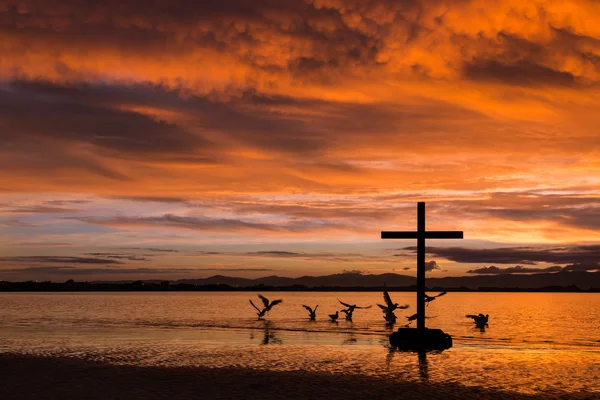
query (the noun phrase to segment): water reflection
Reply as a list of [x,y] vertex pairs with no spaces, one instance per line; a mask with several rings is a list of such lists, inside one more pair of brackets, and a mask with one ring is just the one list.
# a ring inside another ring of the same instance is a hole
[[[276,332],[273,328],[271,321],[265,320],[263,322],[263,333],[261,343],[260,341],[261,345],[278,344],[283,344],[283,341],[277,337]],[[255,335],[254,331],[250,331],[250,340],[255,340]]]
[[[422,351],[417,353],[418,371],[419,377],[422,382],[429,382],[429,368],[426,351]],[[398,349],[394,347],[387,347],[388,349],[385,360],[386,364],[386,370],[391,371],[395,369],[392,365],[393,361],[395,357],[398,353],[409,354],[413,352],[407,351],[403,351]]]
[[343,339],[342,345],[351,345],[356,343],[357,341],[357,340],[354,333],[349,333],[347,338],[344,341]]
[[418,353],[418,363],[419,375],[421,379],[421,381],[426,382],[429,380],[427,353],[424,351],[422,351]]

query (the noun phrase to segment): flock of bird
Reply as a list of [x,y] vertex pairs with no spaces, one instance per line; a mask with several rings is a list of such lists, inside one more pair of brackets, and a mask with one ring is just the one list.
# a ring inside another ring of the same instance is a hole
[[[403,310],[409,308],[409,305],[402,305],[393,302],[387,290],[383,289],[383,297],[385,304],[376,304],[382,310],[384,319],[388,325],[393,325],[397,322],[397,318],[395,314],[395,310]],[[328,315],[332,322],[337,322],[340,311],[345,314],[345,319],[352,322],[354,311],[358,309],[368,309],[372,307],[371,305],[362,307],[355,304],[345,303],[338,299],[338,302],[345,307],[339,311]],[[283,302],[283,300],[279,299],[271,301],[259,293],[258,296],[263,304],[262,308],[258,307],[249,299],[250,304],[255,308],[259,320],[263,318],[273,307]],[[475,315],[468,314],[466,318],[472,318],[478,328],[487,327],[489,316],[481,314]],[[315,321],[317,309],[320,306],[317,304],[314,308],[307,305],[302,305],[308,312],[309,320]],[[443,291],[434,296],[425,295],[425,302],[427,306],[436,299],[447,294],[447,292]],[[407,327],[413,321],[417,319],[417,313],[406,317],[408,322]]]

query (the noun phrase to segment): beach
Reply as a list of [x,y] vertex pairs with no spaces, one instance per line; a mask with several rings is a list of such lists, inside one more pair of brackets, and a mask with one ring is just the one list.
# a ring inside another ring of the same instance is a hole
[[428,398],[449,399],[475,398],[480,399],[533,399],[537,398],[586,399],[597,398],[591,393],[576,393],[535,396],[464,386],[457,384],[438,384],[411,382],[342,373],[321,373],[301,371],[268,371],[243,368],[174,367],[123,366],[68,358],[42,357],[2,354],[0,358],[0,391],[4,400],[37,399],[250,399],[380,399],[387,398],[420,399]]

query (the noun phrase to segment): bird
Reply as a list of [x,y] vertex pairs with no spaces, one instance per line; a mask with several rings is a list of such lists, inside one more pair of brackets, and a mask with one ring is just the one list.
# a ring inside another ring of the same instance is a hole
[[488,314],[484,315],[481,313],[477,315],[471,315],[473,314],[466,315],[467,318],[471,318],[474,322],[477,327],[486,327],[489,319],[489,315]]
[[384,319],[390,324],[394,324],[396,321],[396,317],[394,313],[395,309],[405,309],[409,307],[408,305],[402,305],[402,306],[397,303],[393,303],[389,294],[385,288],[383,291],[383,297],[386,305],[377,304],[382,310],[384,314]]
[[337,322],[337,320],[339,316],[339,312],[337,311],[336,310],[335,314],[329,314],[329,318],[330,318],[332,322]]
[[318,307],[318,305],[316,305],[314,309],[306,305],[302,305],[309,313],[309,317],[311,321],[315,321],[316,319],[316,311]]
[[252,301],[253,300],[249,300],[250,304],[257,310],[257,315],[259,320],[271,310],[274,306],[283,302],[284,301],[280,299],[269,302],[269,300],[265,297],[258,293],[258,297],[263,301],[264,307],[262,310],[255,305]]
[[[410,323],[418,318],[418,313],[416,313],[410,316],[407,316],[406,319],[408,320],[408,324],[406,326],[410,325]],[[424,317],[427,318],[436,318],[434,317]]]
[[368,309],[372,307],[373,306],[360,307],[354,304],[355,305],[351,305],[343,302],[338,299],[338,302],[346,307],[347,307],[348,311],[352,312],[351,313],[356,309]]
[[444,291],[434,296],[430,296],[426,294],[424,295],[425,297],[424,302],[428,304],[437,298],[443,296],[448,293],[445,291]]
[[345,320],[352,321],[353,309],[343,309],[340,311],[346,314]]

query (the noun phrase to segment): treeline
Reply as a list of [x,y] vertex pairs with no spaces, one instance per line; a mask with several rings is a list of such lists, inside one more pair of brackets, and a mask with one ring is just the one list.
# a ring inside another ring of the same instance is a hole
[[[270,286],[261,284],[252,286],[238,287],[225,284],[210,284],[200,285],[167,281],[158,282],[154,281],[112,282],[77,282],[72,279],[62,283],[47,281],[40,282],[36,281],[14,282],[0,281],[0,292],[131,292],[162,292],[171,291],[175,292],[192,291],[292,291],[323,292],[379,292],[383,290],[383,286],[366,287],[362,286],[322,286],[310,287],[303,285],[279,286]],[[427,291],[434,292],[446,291],[451,292],[537,292],[600,293],[600,288],[592,288],[588,290],[584,290],[574,285],[569,286],[551,286],[539,288],[482,287],[476,288],[461,287],[455,288],[435,287],[427,288]],[[416,285],[401,287],[385,287],[388,291],[403,292],[416,292]]]

